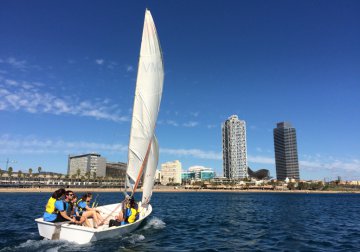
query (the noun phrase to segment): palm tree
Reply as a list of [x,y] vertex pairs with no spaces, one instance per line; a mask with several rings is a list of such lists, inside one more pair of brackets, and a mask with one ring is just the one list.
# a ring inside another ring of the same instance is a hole
[[70,181],[68,181],[70,177],[69,174],[66,174],[65,177],[67,186],[69,183],[68,182]]
[[40,165],[38,168],[39,181],[40,183],[40,175],[42,168]]
[[62,178],[62,174],[58,174],[57,178],[58,182],[59,185],[60,183],[60,179]]
[[81,173],[81,172],[79,168],[78,168],[76,172],[77,177],[78,181]]
[[95,183],[96,177],[96,172],[93,172],[92,176],[93,174],[93,179]]
[[91,173],[89,171],[85,173],[86,178],[87,178],[89,184]]
[[72,174],[74,175],[71,175],[71,184],[73,181],[73,179],[76,179],[76,174]]
[[50,180],[51,178],[53,185],[54,183],[53,184],[54,180],[53,182],[54,178],[54,174],[52,172],[50,175]]
[[28,177],[30,181],[30,177],[32,176],[32,172],[33,172],[32,168],[29,168],[28,173]]
[[14,168],[10,167],[8,169],[8,174],[10,181],[11,184],[12,180],[13,169]]
[[20,169],[17,174],[18,176],[18,183],[20,183],[22,175],[22,171]]
[[[4,171],[0,168],[0,180],[1,180],[4,173]],[[1,181],[0,181],[1,182]]]

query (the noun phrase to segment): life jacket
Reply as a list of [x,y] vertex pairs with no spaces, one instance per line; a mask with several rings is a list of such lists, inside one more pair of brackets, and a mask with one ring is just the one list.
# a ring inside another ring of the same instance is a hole
[[68,216],[70,217],[72,214],[72,212],[75,206],[76,205],[70,202],[68,202],[68,207],[66,207],[66,203],[64,201],[64,209],[65,209]]
[[84,200],[81,199],[77,201],[76,204],[79,212],[87,211],[86,210],[86,208],[81,208],[79,205],[80,202]]
[[55,203],[57,199],[56,199],[52,197],[50,197],[46,205],[46,209],[45,212],[51,214],[57,214],[58,212],[58,211],[55,207]]
[[127,208],[126,210],[126,214],[125,221],[129,223],[131,223],[135,222],[136,219],[137,221],[138,215],[138,210],[137,210],[134,208]]

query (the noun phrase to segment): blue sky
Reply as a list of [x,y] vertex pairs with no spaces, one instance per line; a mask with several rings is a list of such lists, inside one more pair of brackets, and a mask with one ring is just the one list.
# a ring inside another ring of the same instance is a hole
[[222,173],[221,123],[234,113],[247,122],[248,163],[253,169],[267,168],[275,178],[273,138],[272,130],[279,121],[290,121],[297,130],[301,179],[334,179],[337,175],[347,179],[360,179],[360,98],[360,1],[259,1],[135,1],[0,1],[0,168],[5,169],[7,158],[18,161],[10,164],[17,171],[42,166],[45,171],[67,172],[67,154],[97,152],[111,161],[126,161],[137,66],[145,7],[150,9],[156,23],[164,55],[165,71],[164,93],[157,125],[157,133],[160,146],[160,163],[180,159],[184,170],[193,165],[201,165],[215,169],[218,174]]

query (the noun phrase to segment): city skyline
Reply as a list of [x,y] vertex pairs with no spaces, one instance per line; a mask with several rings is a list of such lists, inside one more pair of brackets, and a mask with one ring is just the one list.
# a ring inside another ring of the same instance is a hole
[[255,170],[265,168],[275,177],[275,157],[273,145],[273,125],[280,121],[289,121],[296,125],[301,179],[341,178],[360,181],[360,120],[358,116],[360,85],[360,27],[360,5],[358,1],[295,2],[281,1],[256,1],[229,1],[224,4],[216,1],[174,1],[170,3],[154,1],[138,1],[134,4],[111,1],[105,3],[67,2],[59,3],[44,1],[2,1],[0,11],[0,114],[0,168],[5,169],[8,159],[17,163],[8,162],[15,170],[42,167],[44,171],[66,173],[68,155],[97,152],[110,161],[127,162],[127,149],[144,12],[146,7],[152,11],[164,55],[165,72],[164,91],[156,132],[160,148],[160,163],[179,159],[184,167],[198,165],[213,168],[217,174],[222,174],[222,148],[221,123],[234,113],[247,122],[247,143],[248,165]]

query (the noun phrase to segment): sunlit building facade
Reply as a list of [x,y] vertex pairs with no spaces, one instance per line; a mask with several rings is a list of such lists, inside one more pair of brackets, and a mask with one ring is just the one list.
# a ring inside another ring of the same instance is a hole
[[102,155],[95,153],[89,153],[91,154],[75,155],[69,155],[68,160],[68,175],[78,175],[78,171],[80,172],[80,176],[85,176],[89,171],[91,178],[95,172],[97,177],[105,177],[106,173],[106,159],[100,156]]
[[223,168],[224,176],[229,179],[241,179],[248,178],[247,152],[246,135],[246,125],[245,121],[239,119],[237,115],[233,115],[223,123],[222,128],[223,154]]
[[160,183],[164,185],[171,183],[181,184],[182,180],[181,176],[182,166],[180,161],[178,160],[174,160],[176,161],[168,162],[161,164],[161,178]]

